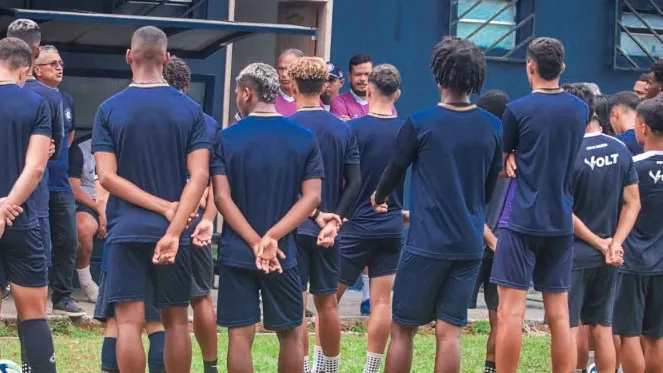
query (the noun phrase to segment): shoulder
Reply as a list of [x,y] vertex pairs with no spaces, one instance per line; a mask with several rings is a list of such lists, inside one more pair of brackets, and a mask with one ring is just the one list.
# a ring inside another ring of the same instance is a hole
[[340,94],[332,99],[331,103],[332,105],[337,104],[344,104],[347,98],[350,94],[349,92],[345,92],[345,93]]
[[481,108],[477,108],[477,112],[495,132],[500,132],[500,136],[501,135],[502,127],[502,123],[501,119]]
[[656,152],[644,152],[633,157],[633,161],[640,164],[643,164],[655,155],[656,155]]
[[63,99],[64,100],[69,103],[72,103],[73,101],[73,97],[68,93],[64,91],[60,91],[60,93]]

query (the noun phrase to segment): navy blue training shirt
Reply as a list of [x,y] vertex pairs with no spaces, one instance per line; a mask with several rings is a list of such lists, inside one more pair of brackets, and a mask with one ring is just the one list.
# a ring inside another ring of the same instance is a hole
[[[0,197],[7,197],[25,166],[27,151],[31,135],[40,135],[51,137],[51,115],[50,110],[45,100],[35,93],[22,89],[15,84],[0,84],[0,157],[2,161],[0,165]],[[29,229],[37,227],[37,221],[34,192],[22,206],[24,211],[15,220],[12,227],[6,229]]]
[[372,194],[376,189],[381,176],[394,152],[397,136],[405,120],[397,118],[380,118],[369,115],[349,121],[348,125],[355,137],[359,148],[361,176],[362,183],[359,196],[350,219],[342,227],[342,235],[346,237],[359,238],[397,238],[403,236],[403,219],[402,215],[403,193],[403,186],[401,185],[388,196],[388,211],[384,213],[377,213],[373,211],[370,199]]
[[[301,110],[288,117],[314,133],[318,142],[321,154],[325,176],[322,182],[321,202],[318,209],[323,212],[336,212],[337,208],[344,186],[345,165],[356,165],[360,163],[358,150],[356,141],[346,123],[322,108],[317,108],[313,110]],[[320,230],[317,224],[311,219],[307,219],[298,229],[298,234],[317,236]]]
[[[613,137],[597,132],[585,135],[574,165],[572,186],[573,200],[573,213],[594,233],[602,238],[608,238],[613,236],[616,230],[623,202],[624,187],[638,183],[638,177],[631,154],[623,143]],[[576,236],[574,236],[574,269],[596,268],[605,265],[605,257],[601,252]]]
[[438,105],[413,114],[402,127],[398,135],[393,161],[404,169],[412,164],[410,208],[411,213],[409,233],[405,251],[432,258],[450,260],[469,260],[482,258],[486,197],[487,185],[487,180],[495,180],[502,167],[501,138],[501,123],[495,116],[473,105],[462,107]]
[[641,209],[634,227],[624,244],[624,265],[619,269],[623,272],[641,275],[663,275],[663,225],[661,219],[661,211],[663,211],[663,151],[648,151],[633,158],[639,178],[639,187],[641,203]]
[[568,235],[573,233],[571,187],[573,167],[589,118],[589,109],[583,101],[568,92],[550,93],[535,92],[507,104],[503,117],[503,153],[515,153],[517,168],[517,188],[512,204],[512,209],[508,229],[525,234],[547,236]]
[[[58,137],[61,138],[64,136],[64,127],[62,111],[62,97],[58,90],[49,87],[33,79],[26,81],[24,88],[36,93],[45,99],[50,111],[51,117],[52,138]],[[49,173],[50,165],[44,174],[42,180],[33,193],[37,217],[42,218],[49,218],[49,191],[48,182],[50,177]],[[62,146],[60,146],[60,149],[56,149],[56,155],[59,156]]]
[[[97,112],[93,128],[92,153],[103,152],[114,153],[117,159],[117,174],[131,182],[146,192],[167,201],[179,201],[187,180],[187,155],[193,151],[210,148],[210,141],[206,132],[204,115],[200,106],[187,96],[172,87],[171,86],[130,86],[102,103]],[[132,204],[111,194],[107,206],[108,233],[106,243],[138,242],[153,243],[161,239],[169,226],[167,219],[160,214]],[[180,241],[180,245],[188,245],[190,238],[184,233]]]
[[75,130],[74,121],[74,109],[72,96],[64,92],[59,91],[62,97],[64,131],[61,144],[61,149],[56,160],[48,161],[49,174],[48,187],[50,192],[64,192],[72,190],[68,177],[68,160],[69,154],[68,137],[71,132]]
[[642,145],[637,142],[637,140],[634,129],[629,129],[623,133],[616,135],[616,138],[623,142],[627,147],[633,156],[643,153],[644,149]]
[[[299,198],[302,181],[323,178],[324,172],[318,141],[312,132],[288,118],[277,116],[264,117],[251,115],[222,131],[220,135],[219,145],[215,148],[211,170],[212,175],[226,175],[230,184],[232,199],[255,231],[261,236],[282,219]],[[226,265],[257,270],[252,248],[224,221],[221,243],[223,249],[220,254],[221,262]],[[281,262],[282,268],[287,269],[295,267],[297,263],[297,252],[294,231],[279,240],[279,248],[286,254],[286,259]]]

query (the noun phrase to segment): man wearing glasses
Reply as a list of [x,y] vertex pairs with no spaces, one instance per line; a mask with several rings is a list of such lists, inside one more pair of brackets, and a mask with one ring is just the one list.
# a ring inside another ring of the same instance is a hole
[[[81,316],[86,313],[72,300],[73,279],[77,250],[76,209],[74,194],[71,187],[68,174],[69,156],[69,148],[74,138],[73,100],[71,96],[56,89],[62,82],[64,65],[57,49],[50,45],[40,46],[40,53],[35,62],[34,75],[37,80],[45,86],[59,93],[62,97],[62,114],[64,126],[64,131],[61,148],[56,159],[48,162],[48,186],[50,194],[49,209],[49,215],[51,230],[52,252],[52,266],[50,270],[49,282],[53,291],[53,305],[54,313],[62,314],[73,317]],[[97,287],[92,281],[88,263],[86,267],[78,271],[81,287],[90,301],[96,301]],[[81,275],[84,271],[88,276]]]

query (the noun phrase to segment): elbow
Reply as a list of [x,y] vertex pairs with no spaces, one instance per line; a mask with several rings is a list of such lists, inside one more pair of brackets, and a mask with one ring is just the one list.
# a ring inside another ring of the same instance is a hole
[[311,204],[315,207],[313,208],[317,208],[321,202],[321,192],[322,191],[318,190],[314,192],[312,192],[306,196],[311,202]]
[[193,181],[206,187],[209,185],[209,176],[210,178],[209,169],[207,168],[202,168],[194,170],[190,174],[190,181]]
[[110,191],[112,188],[111,184],[112,182],[112,176],[106,173],[103,173],[98,175],[98,179],[99,183],[105,190]]
[[43,177],[45,173],[47,165],[46,163],[40,164],[42,163],[38,164],[33,164],[30,168],[33,174],[41,180]]

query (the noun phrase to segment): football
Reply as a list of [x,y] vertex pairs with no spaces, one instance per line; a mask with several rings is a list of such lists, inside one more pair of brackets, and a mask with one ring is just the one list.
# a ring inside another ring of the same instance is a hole
[[0,360],[0,373],[21,373],[21,366],[14,362],[10,360]]

